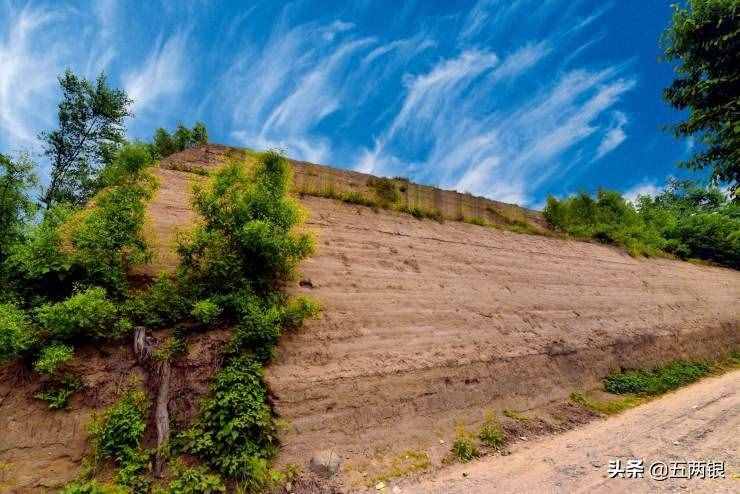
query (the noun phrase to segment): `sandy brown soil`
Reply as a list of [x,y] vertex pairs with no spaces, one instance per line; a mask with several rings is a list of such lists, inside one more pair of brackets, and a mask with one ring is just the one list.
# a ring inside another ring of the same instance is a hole
[[527,409],[566,398],[574,390],[596,387],[603,376],[620,367],[645,366],[679,357],[707,357],[719,354],[738,344],[738,301],[740,297],[740,272],[666,260],[633,259],[617,248],[506,232],[455,222],[419,221],[407,215],[346,206],[330,200],[307,197],[302,201],[312,214],[308,224],[318,235],[318,253],[301,266],[303,282],[295,291],[311,295],[325,304],[323,317],[281,340],[278,357],[268,370],[268,380],[275,397],[276,411],[293,426],[284,439],[283,460],[304,463],[312,451],[335,447],[346,458],[348,486],[357,485],[373,475],[374,457],[381,451],[390,455],[407,449],[426,450],[433,459],[449,446],[456,422],[473,425],[482,421],[486,409]]
[[[386,469],[387,459],[411,449],[428,455],[435,468],[447,452],[457,423],[472,427],[481,422],[487,410],[528,410],[564,400],[574,390],[594,388],[602,377],[618,367],[646,366],[678,357],[715,357],[738,345],[739,272],[666,260],[634,259],[617,249],[601,245],[510,233],[453,221],[442,224],[398,213],[343,204],[336,201],[307,196],[301,200],[309,213],[308,227],[317,235],[317,254],[301,266],[302,274],[289,289],[315,298],[324,305],[323,315],[295,333],[284,336],[267,377],[276,411],[287,424],[279,463],[306,464],[313,451],[333,448],[344,458],[340,483],[346,489],[361,488]],[[116,363],[87,361],[96,384],[66,412],[48,412],[33,396],[37,386],[4,370],[0,377],[0,465],[11,465],[10,474],[0,472],[0,483],[12,476],[22,492],[74,477],[84,450],[85,426],[94,405],[106,405],[107,399],[87,403],[122,377],[137,372],[128,348]],[[177,260],[172,251],[176,229],[189,227],[196,218],[189,207],[189,184],[200,176],[180,170],[160,169],[161,187],[150,209],[150,233],[158,248],[154,262],[144,274],[172,268]],[[219,340],[204,339],[208,352],[182,364],[182,392],[172,392],[172,408],[194,411],[193,397],[204,390],[212,371]],[[543,433],[568,428],[580,422],[577,410],[566,410],[536,424]],[[194,157],[211,166],[229,151],[217,147]]]
[[[491,457],[465,465],[457,465],[419,483],[399,483],[400,492],[410,494],[464,494],[542,492],[547,493],[598,492],[622,493],[675,492],[702,492],[723,493],[738,492],[740,468],[737,434],[740,428],[740,370],[718,377],[710,378],[612,418],[597,421],[561,435],[518,445],[510,456]],[[725,463],[725,479],[670,479],[659,481],[651,479],[648,468],[654,462],[684,462],[693,460],[711,460]],[[607,475],[609,460],[626,460],[634,458],[643,459],[646,469],[644,479],[612,479]]]

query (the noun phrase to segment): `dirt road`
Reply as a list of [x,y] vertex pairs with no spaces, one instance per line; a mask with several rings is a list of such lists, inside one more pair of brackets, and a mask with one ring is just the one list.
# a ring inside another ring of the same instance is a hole
[[[738,492],[740,486],[738,452],[740,425],[740,370],[708,379],[612,418],[597,421],[561,435],[519,445],[511,455],[486,458],[477,462],[453,467],[419,484],[400,486],[403,493],[453,493],[599,492]],[[715,480],[686,479],[658,481],[649,479],[649,465],[656,461],[670,461],[709,460],[725,462],[725,479]],[[642,458],[646,466],[645,479],[610,479],[607,475],[609,460],[621,459],[623,464],[630,458]]]

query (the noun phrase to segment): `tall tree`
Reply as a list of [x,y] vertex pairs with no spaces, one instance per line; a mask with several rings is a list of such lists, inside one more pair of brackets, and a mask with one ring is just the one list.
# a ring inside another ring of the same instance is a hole
[[59,128],[50,132],[43,132],[40,137],[44,141],[45,153],[51,161],[50,183],[42,197],[42,203],[48,208],[52,203],[64,201],[83,205],[95,191],[97,175],[103,165],[112,161],[116,152],[125,141],[124,119],[131,114],[129,107],[132,101],[123,90],[109,88],[105,74],[100,74],[94,83],[67,71],[59,79],[62,92],[62,99],[58,107]]
[[673,128],[676,136],[695,136],[703,146],[691,159],[681,164],[692,169],[711,168],[713,181],[728,183],[732,192],[736,193],[740,179],[740,0],[688,0],[687,6],[674,5],[672,24],[664,34],[665,58],[669,61],[678,61],[676,78],[663,94],[670,104],[680,110],[688,109],[688,118]]
[[38,184],[34,173],[35,165],[26,155],[14,160],[0,153],[0,233],[0,264],[4,260],[9,246],[21,239],[24,226],[33,216],[36,211],[36,204],[30,198],[30,190]]

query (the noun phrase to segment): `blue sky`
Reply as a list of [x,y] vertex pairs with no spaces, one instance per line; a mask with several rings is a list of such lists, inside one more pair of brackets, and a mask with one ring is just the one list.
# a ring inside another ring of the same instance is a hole
[[124,87],[134,99],[135,118],[128,123],[131,138],[149,138],[156,127],[205,121],[213,142],[257,148],[278,147],[297,158],[388,176],[402,175],[421,182],[536,207],[550,194],[558,196],[602,186],[629,193],[654,191],[670,176],[687,176],[675,163],[689,155],[693,142],[676,140],[662,128],[682,117],[663,102],[660,92],[672,79],[672,66],[660,61],[659,37],[671,17],[670,1],[503,0],[453,1],[256,2],[174,1],[19,2],[0,0],[0,152],[38,151],[37,132],[54,126],[58,93],[56,76],[67,67],[90,78],[104,69],[113,85]]

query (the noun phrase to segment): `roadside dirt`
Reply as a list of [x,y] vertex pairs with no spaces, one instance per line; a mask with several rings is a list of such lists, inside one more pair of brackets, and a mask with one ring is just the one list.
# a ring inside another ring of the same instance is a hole
[[[397,491],[407,494],[454,494],[543,492],[548,493],[596,492],[624,493],[659,492],[692,492],[737,493],[740,470],[737,435],[740,428],[740,370],[722,376],[710,378],[608,419],[595,421],[564,434],[514,446],[512,455],[491,457],[464,465],[457,465],[418,483],[399,483]],[[657,481],[650,478],[649,465],[658,460],[665,463],[704,460],[725,462],[725,479],[671,479]],[[608,478],[608,461],[620,459],[622,463],[635,458],[643,459],[646,469],[644,479]]]

